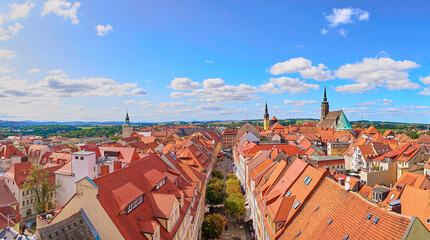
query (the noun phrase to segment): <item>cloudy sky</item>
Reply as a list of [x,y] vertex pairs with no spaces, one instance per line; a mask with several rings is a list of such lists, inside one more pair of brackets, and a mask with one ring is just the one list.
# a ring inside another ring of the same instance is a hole
[[1,0],[0,7],[0,120],[110,121],[123,119],[127,108],[134,122],[184,120],[234,120],[263,118],[263,104],[268,100],[270,114],[281,118],[319,117],[323,90],[326,84],[331,110],[343,109],[350,120],[362,119],[430,123],[430,2],[414,0],[414,4],[399,1],[203,1],[90,0]]

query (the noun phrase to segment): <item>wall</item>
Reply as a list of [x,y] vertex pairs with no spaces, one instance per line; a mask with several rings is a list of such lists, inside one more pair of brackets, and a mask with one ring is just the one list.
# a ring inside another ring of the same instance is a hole
[[396,182],[396,174],[397,170],[396,167],[396,163],[390,162],[392,163],[388,163],[388,170],[378,171],[369,172],[363,171],[359,173],[360,176],[362,181],[366,181],[366,185],[370,186],[371,187],[375,187],[373,186],[377,184],[379,185],[384,184],[389,187],[391,183]]

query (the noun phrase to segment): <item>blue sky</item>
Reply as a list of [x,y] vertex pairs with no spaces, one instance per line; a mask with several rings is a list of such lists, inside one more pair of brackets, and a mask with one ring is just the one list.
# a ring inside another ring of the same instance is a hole
[[264,104],[267,98],[270,114],[280,119],[309,117],[319,118],[323,89],[326,83],[331,110],[343,109],[350,120],[361,119],[429,123],[430,119],[430,11],[429,1],[416,1],[406,4],[402,1],[193,1],[132,1],[9,0],[0,2],[0,120],[50,120],[63,121],[76,120],[91,121],[122,120],[127,108],[133,121],[216,120],[233,120],[262,118]]

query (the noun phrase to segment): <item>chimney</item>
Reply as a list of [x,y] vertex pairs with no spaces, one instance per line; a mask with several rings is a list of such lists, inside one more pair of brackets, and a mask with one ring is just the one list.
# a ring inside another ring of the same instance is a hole
[[121,161],[114,161],[114,171],[120,170],[122,168],[122,164]]
[[101,168],[101,176],[105,176],[105,175],[109,174],[109,166],[107,165],[102,165]]

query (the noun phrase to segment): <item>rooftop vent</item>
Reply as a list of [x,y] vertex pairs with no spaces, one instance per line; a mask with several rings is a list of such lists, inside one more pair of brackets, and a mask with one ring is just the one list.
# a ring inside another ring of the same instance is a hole
[[379,220],[378,216],[377,218],[376,216],[373,221],[373,224],[377,224]]

